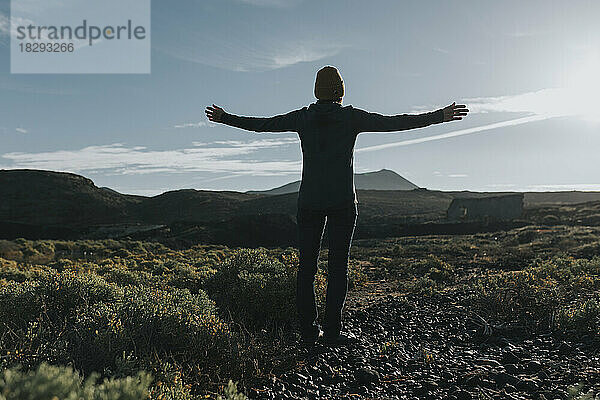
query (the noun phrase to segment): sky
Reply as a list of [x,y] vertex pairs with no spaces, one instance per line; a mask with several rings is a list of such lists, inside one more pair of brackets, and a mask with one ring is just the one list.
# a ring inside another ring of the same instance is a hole
[[431,1],[205,0],[152,1],[151,74],[10,74],[10,0],[0,0],[0,169],[30,168],[73,172],[91,178],[97,186],[107,186],[124,193],[151,195],[182,188],[243,191],[269,189],[301,178],[301,147],[296,133],[254,133],[206,121],[203,108],[214,103],[237,115],[273,116],[314,103],[315,72],[326,64],[338,67],[347,89],[342,104],[390,115],[432,111],[452,103],[465,104],[472,111],[466,119],[408,131],[388,133],[360,133],[355,148],[355,173],[390,168],[419,186],[437,190],[518,191],[569,190],[600,190],[600,73],[600,1]]

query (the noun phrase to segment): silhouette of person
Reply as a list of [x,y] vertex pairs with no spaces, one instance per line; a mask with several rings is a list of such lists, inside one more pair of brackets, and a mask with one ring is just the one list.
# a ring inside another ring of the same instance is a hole
[[[305,344],[313,344],[320,338],[326,345],[346,345],[352,338],[342,332],[342,313],[347,293],[349,252],[358,214],[357,199],[354,183],[353,157],[356,138],[360,132],[387,132],[407,130],[444,122],[462,119],[469,112],[465,105],[452,104],[436,111],[417,114],[383,115],[356,108],[351,105],[342,106],[345,86],[339,71],[334,66],[325,66],[316,73],[314,92],[317,101],[307,106],[274,117],[248,117],[231,114],[214,104],[205,109],[208,120],[256,132],[297,132],[300,138],[303,160],[301,185],[298,196],[297,212],[299,263],[296,290],[296,302],[301,341]],[[325,223],[327,225],[329,242],[328,263],[328,281],[326,295],[326,305],[322,331],[318,323],[318,313],[315,299],[314,282]]]

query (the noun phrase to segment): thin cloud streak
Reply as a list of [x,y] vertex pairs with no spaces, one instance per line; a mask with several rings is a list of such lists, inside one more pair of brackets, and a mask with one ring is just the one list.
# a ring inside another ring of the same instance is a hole
[[397,142],[360,148],[355,150],[356,153],[370,152],[382,150],[390,148],[422,143],[466,135],[509,126],[513,126],[531,122],[545,120],[553,117],[538,115],[525,117],[476,127],[454,131],[432,136],[413,139]]
[[[491,97],[483,97],[462,99],[461,103],[467,104],[471,113],[496,113],[500,112],[521,113],[525,112],[533,115],[481,126],[453,131],[437,135],[366,147],[357,149],[357,153],[376,151],[396,147],[422,143],[481,132],[499,128],[518,125],[557,117],[574,116],[581,116],[588,117],[595,111],[596,105],[591,102],[581,101],[581,88],[550,88],[514,95]],[[431,106],[418,106],[413,108],[413,113],[419,113],[427,109],[431,109]]]
[[11,91],[30,94],[40,94],[56,96],[73,95],[80,94],[80,92],[74,91],[71,89],[59,88],[55,89],[51,88],[45,88],[33,85],[15,82],[6,80],[8,81],[0,81],[0,89],[2,90]]
[[302,2],[302,0],[237,0],[238,2],[255,6],[260,7],[266,7],[285,8],[294,6]]
[[1,13],[0,14],[0,34],[3,35],[8,35],[10,31],[10,22],[7,16]]
[[498,189],[506,191],[507,190],[521,192],[537,192],[560,191],[600,191],[600,183],[585,183],[563,184],[544,184],[524,185],[520,185],[513,183],[501,183],[497,184],[489,184],[485,185],[485,188],[490,188],[496,190]]
[[213,127],[217,125],[214,123],[209,123],[204,121],[200,121],[200,122],[193,123],[189,123],[177,124],[173,126],[173,128],[178,129],[192,128],[209,127]]
[[547,88],[541,90],[514,95],[491,97],[465,98],[461,102],[467,103],[470,112],[475,113],[500,112],[530,112],[539,115],[555,116],[574,115],[580,111],[571,104],[564,101],[569,97],[569,90],[562,88]]
[[600,191],[600,183],[586,183],[582,184],[545,184],[529,185],[527,190],[534,191],[563,191],[567,190],[572,191],[572,190],[583,191]]
[[[8,36],[14,38],[18,36],[17,28],[20,26],[38,25],[32,19],[13,16],[9,19],[6,15],[0,14],[0,36]],[[88,44],[87,40],[77,39],[75,38],[71,40],[62,40],[48,39],[49,32],[43,32],[40,34],[40,38],[48,42],[57,43],[73,43],[76,50],[87,46]],[[42,11],[41,9],[36,9],[32,15],[39,16]],[[101,39],[95,42],[95,44],[105,43],[105,40]],[[1,44],[8,44],[8,39],[2,39]]]
[[312,62],[336,55],[347,46],[330,43],[323,43],[312,40],[298,40],[285,43],[268,40],[264,43],[253,43],[246,40],[236,44],[234,38],[229,37],[227,43],[223,38],[207,39],[201,39],[206,42],[211,42],[214,48],[199,48],[197,43],[189,43],[181,42],[160,46],[156,45],[155,48],[170,56],[186,61],[239,72],[261,72],[283,68],[304,62]]

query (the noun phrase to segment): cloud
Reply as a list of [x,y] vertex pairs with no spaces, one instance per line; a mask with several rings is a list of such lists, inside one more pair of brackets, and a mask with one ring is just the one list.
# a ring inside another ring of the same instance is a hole
[[546,88],[546,89],[514,95],[491,97],[466,98],[461,100],[461,102],[467,103],[470,111],[474,113],[497,112],[528,112],[539,115],[545,115],[549,117],[558,116],[572,115],[578,112],[572,105],[565,102],[565,98],[570,96],[568,90],[564,88]]
[[33,14],[38,15],[44,13],[50,9],[54,9],[62,7],[68,9],[70,4],[74,3],[78,0],[42,0],[44,1],[36,0],[18,0],[20,1],[15,1],[11,4],[13,15],[14,13]]
[[[14,38],[18,36],[17,28],[20,26],[30,26],[28,25],[39,26],[33,19],[15,16],[15,9],[13,6],[13,14],[11,18],[8,18],[5,14],[0,13],[0,44],[7,44],[7,41],[1,39],[2,36],[11,36]],[[85,40],[73,38],[74,39],[57,40],[48,38],[49,32],[43,31],[39,37],[49,42],[64,43],[73,43],[76,49],[84,47],[88,45],[87,39]],[[39,18],[42,11],[40,2],[36,1],[36,7],[26,13],[35,17]],[[93,42],[96,44],[103,43],[102,39]],[[25,4],[24,7],[28,7],[32,4]],[[54,6],[60,6],[60,1],[59,3]],[[46,2],[45,6],[50,6]]]
[[505,32],[504,35],[515,38],[533,37],[534,36],[544,35],[550,33],[550,31],[548,30],[536,30],[528,28],[529,29],[527,29],[518,28],[514,30],[509,32]]
[[203,121],[198,122],[194,123],[189,123],[177,124],[172,127],[178,129],[193,128],[208,127],[212,127],[216,126],[216,124]]
[[[355,150],[356,153],[377,151],[395,147],[404,146],[483,132],[505,127],[514,126],[558,117],[577,116],[593,121],[597,120],[599,115],[595,98],[597,93],[594,82],[590,82],[589,88],[584,85],[587,80],[582,78],[582,82],[565,88],[548,88],[520,94],[491,97],[464,98],[459,101],[467,105],[471,113],[525,113],[529,116],[516,118],[490,124],[447,132],[440,134],[361,148]],[[412,113],[418,113],[435,108],[431,106],[418,106],[413,108]],[[588,72],[584,76],[591,76]]]
[[25,134],[29,133],[27,132],[29,131],[23,128],[16,128],[15,131],[18,133]]
[[486,184],[485,187],[497,189],[505,189],[514,188],[518,185],[511,183],[501,183],[497,184]]
[[487,184],[485,187],[495,189],[516,191],[525,192],[535,192],[542,191],[540,192],[557,191],[600,191],[600,182],[598,183],[583,183],[561,184],[545,184],[523,185],[518,185],[514,183]]
[[600,183],[576,183],[574,184],[542,184],[532,185],[528,186],[526,190],[531,191],[562,191],[567,190],[590,191],[600,191]]
[[8,35],[10,31],[10,22],[8,18],[8,17],[1,13],[0,14],[0,35]]
[[3,46],[8,46],[8,42],[9,42],[8,38],[10,34],[10,22],[9,18],[5,15],[1,13],[0,14],[0,47]]
[[278,139],[270,139],[258,140],[249,142],[245,141],[229,140],[224,141],[202,142],[193,142],[193,146],[199,146],[222,145],[234,147],[243,147],[248,149],[253,148],[258,148],[277,147],[289,145],[299,143],[298,138],[282,138]]
[[[323,35],[313,29],[306,29],[306,24],[297,24],[293,15],[281,15],[278,8],[289,7],[300,4],[302,0],[234,0],[234,3],[247,5],[242,13],[230,4],[224,4],[220,7],[202,8],[203,2],[184,2],[178,11],[197,16],[197,24],[182,23],[176,18],[164,18],[159,27],[152,45],[153,49],[167,56],[190,62],[237,72],[261,72],[274,70],[305,62],[312,62],[336,55],[345,49],[356,46],[355,42],[341,32],[333,30],[324,40]],[[170,15],[171,10],[165,10],[165,15]],[[216,23],[224,18],[225,23]]]
[[19,26],[27,26],[35,23],[31,20],[26,18],[18,17],[14,16],[11,18],[1,13],[0,14],[0,35],[8,36],[12,34],[16,36],[17,32],[16,28]]
[[287,41],[270,38],[263,40],[236,39],[235,35],[225,35],[225,37],[219,37],[209,38],[199,37],[197,41],[181,41],[161,46],[157,45],[156,48],[164,53],[176,58],[191,62],[239,72],[258,72],[278,69],[304,62],[311,62],[335,55],[348,46],[331,42],[312,39]]
[[302,62],[310,62],[325,58],[334,55],[338,53],[340,49],[333,46],[328,46],[316,45],[308,43],[306,44],[301,43],[281,49],[280,51],[271,55],[271,69],[280,68],[296,64]]
[[395,147],[404,146],[455,137],[486,131],[503,127],[513,126],[526,123],[548,119],[550,117],[544,116],[534,115],[486,125],[449,132],[437,135],[407,140],[379,145],[370,146],[357,149],[354,151],[357,153],[369,152],[382,150]]
[[589,121],[600,121],[597,104],[597,96],[600,89],[600,79],[598,75],[600,68],[600,51],[590,50],[586,56],[579,61],[566,77],[562,87],[545,88],[540,90],[517,94],[494,97],[467,98],[462,101],[468,102],[469,108],[472,112],[526,112],[549,117],[576,116]]
[[42,94],[53,95],[74,95],[80,93],[73,90],[60,87],[56,88],[57,89],[40,87],[39,83],[35,85],[31,84],[17,82],[12,80],[4,81],[0,81],[0,90],[14,91],[24,93]]
[[128,175],[162,173],[204,172],[259,176],[273,176],[297,174],[301,167],[301,160],[283,160],[267,161],[260,158],[260,150],[286,146],[298,143],[297,139],[264,139],[247,142],[195,142],[191,148],[168,150],[150,150],[143,146],[127,147],[120,143],[87,147],[75,150],[61,150],[35,153],[15,152],[2,154],[2,158],[12,161],[12,165],[2,168],[25,168],[67,171],[81,173],[88,171],[101,172],[107,175]]
[[442,172],[438,171],[433,171],[432,174],[437,177],[442,177],[444,176],[452,178],[461,178],[468,177],[468,175],[466,174],[461,174],[457,173],[449,174],[444,175]]
[[302,0],[237,0],[238,2],[247,4],[260,7],[271,7],[282,8],[291,7],[301,3]]

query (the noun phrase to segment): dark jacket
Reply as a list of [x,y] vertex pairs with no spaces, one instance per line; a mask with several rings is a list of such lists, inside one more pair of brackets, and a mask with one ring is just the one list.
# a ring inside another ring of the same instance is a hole
[[388,116],[362,110],[349,105],[343,107],[340,103],[320,100],[306,107],[271,117],[246,117],[225,113],[221,121],[228,125],[256,132],[297,132],[300,138],[303,157],[302,179],[298,200],[298,207],[313,209],[321,209],[340,206],[358,201],[355,190],[353,163],[354,147],[357,135],[362,132],[389,132],[406,130],[443,122],[443,110],[413,115],[407,114]]

